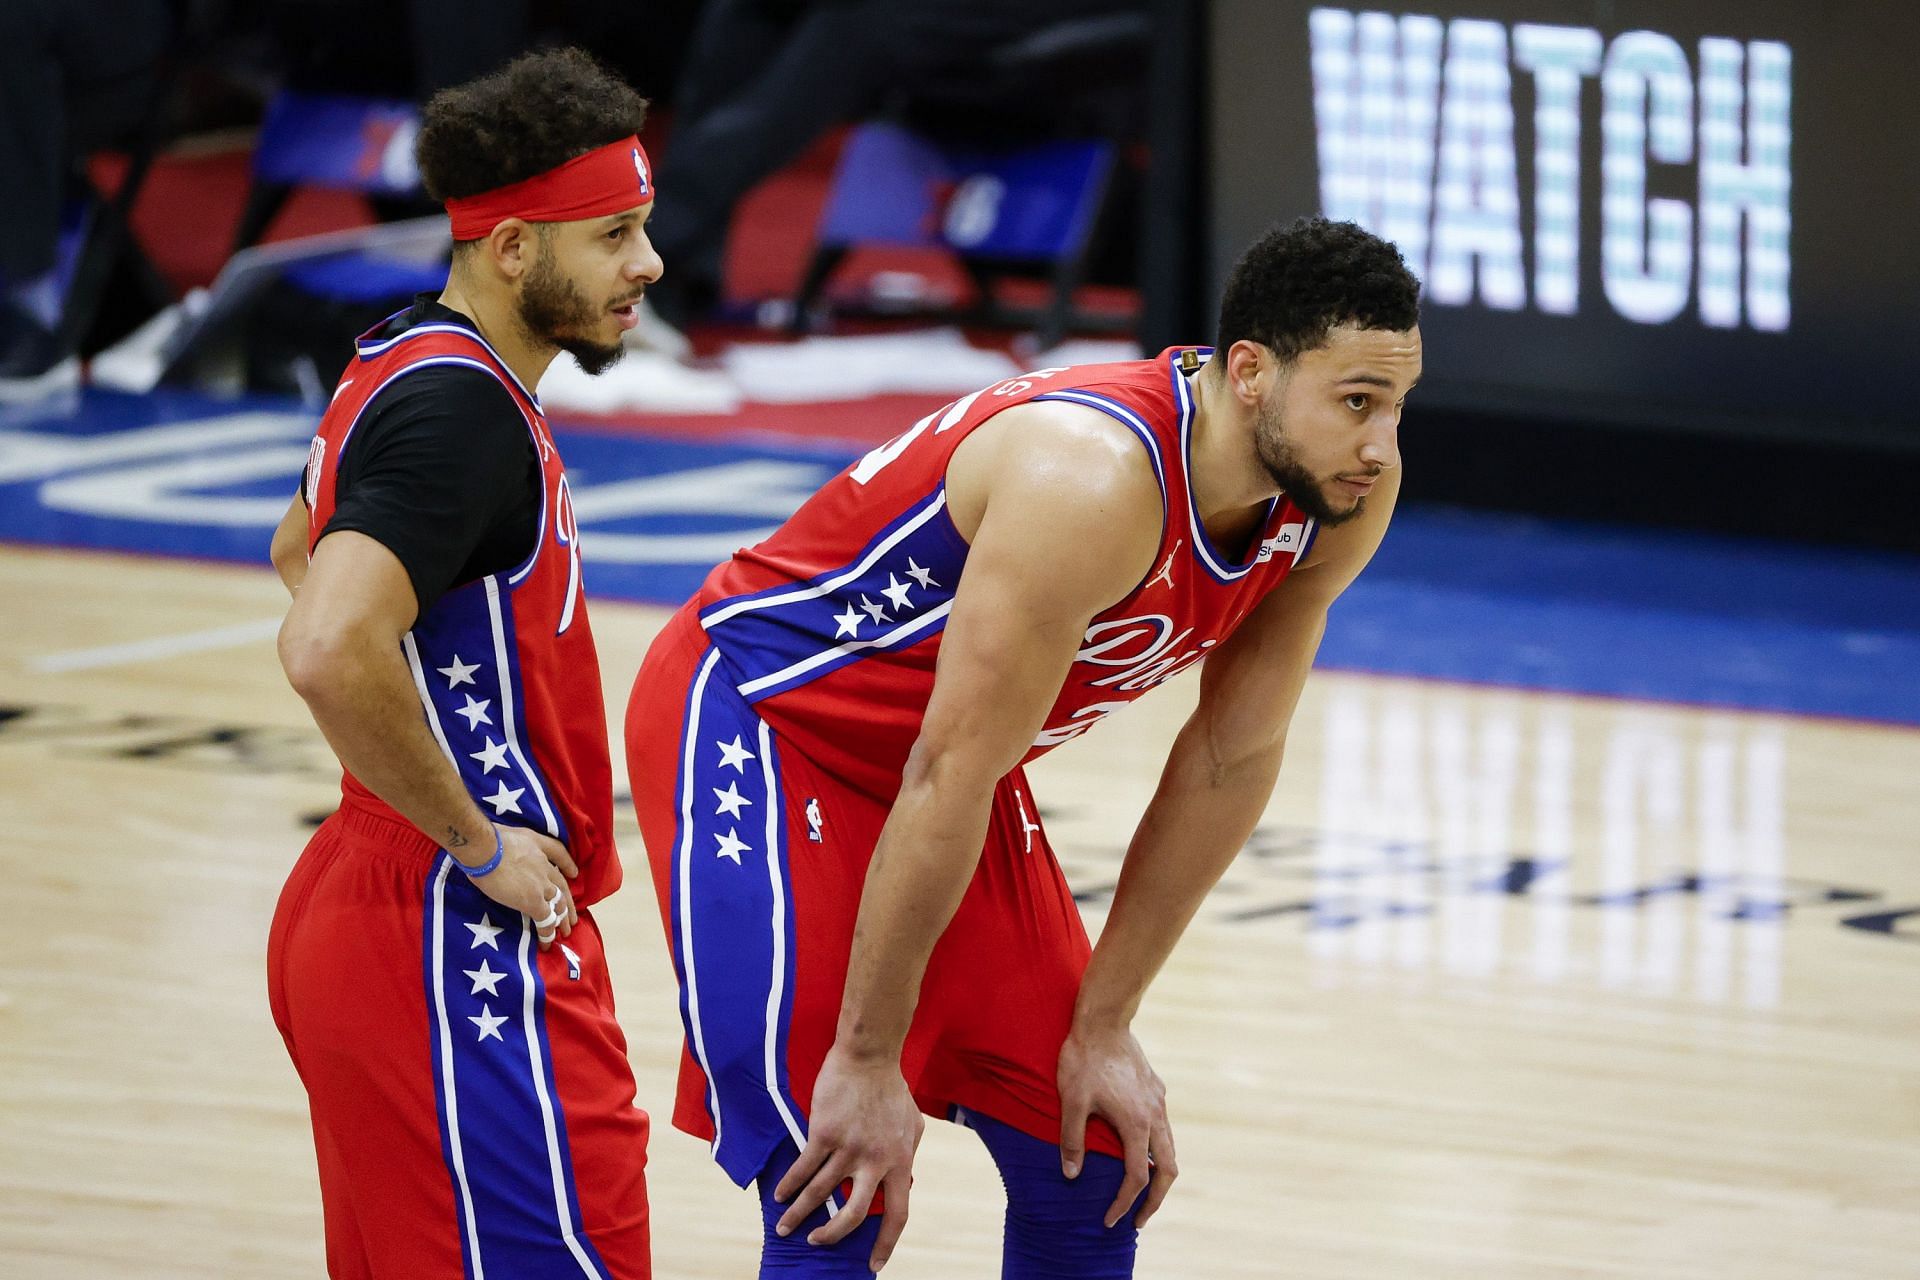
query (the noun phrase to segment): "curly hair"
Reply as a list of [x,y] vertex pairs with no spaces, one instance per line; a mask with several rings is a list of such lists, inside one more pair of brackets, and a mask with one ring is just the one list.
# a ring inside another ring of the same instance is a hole
[[1288,361],[1325,343],[1331,330],[1342,324],[1397,331],[1410,330],[1418,321],[1419,284],[1393,245],[1353,223],[1310,217],[1270,229],[1244,252],[1231,271],[1222,297],[1216,345],[1223,352],[1237,340],[1255,340]]
[[438,92],[426,105],[415,152],[426,192],[437,201],[469,197],[527,179],[641,130],[649,103],[581,49],[567,48],[525,54],[486,76]]

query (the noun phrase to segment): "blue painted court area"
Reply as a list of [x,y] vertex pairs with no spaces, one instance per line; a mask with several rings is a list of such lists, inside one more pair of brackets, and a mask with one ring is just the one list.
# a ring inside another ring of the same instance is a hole
[[[1920,559],[1690,534],[1580,525],[1442,509],[1404,509],[1374,564],[1334,609],[1322,651],[1322,666],[1517,687],[1920,724]],[[293,496],[317,415],[279,400],[219,400],[180,391],[137,397],[91,391],[59,404],[0,410],[0,540],[264,563],[268,535]],[[556,434],[570,469],[593,595],[675,604],[692,592],[712,564],[765,534],[854,454],[849,449],[766,435],[700,442],[563,428]]]

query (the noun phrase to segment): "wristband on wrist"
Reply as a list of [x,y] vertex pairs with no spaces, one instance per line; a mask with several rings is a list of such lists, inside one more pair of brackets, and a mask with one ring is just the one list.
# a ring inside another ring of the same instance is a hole
[[491,857],[484,863],[478,866],[469,866],[455,857],[455,861],[469,878],[476,880],[492,873],[502,864],[504,853],[504,844],[497,825],[494,829],[496,837],[496,848]]

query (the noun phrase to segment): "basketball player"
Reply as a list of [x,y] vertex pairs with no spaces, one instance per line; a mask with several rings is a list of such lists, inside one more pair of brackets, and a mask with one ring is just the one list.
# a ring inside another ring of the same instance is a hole
[[[1264,810],[1329,605],[1364,566],[1383,537],[1398,488],[1397,423],[1422,364],[1415,282],[1392,247],[1350,224],[1311,220],[1269,233],[1246,253],[1228,280],[1215,349],[1172,349],[1149,361],[1036,371],[971,394],[931,414],[833,479],[768,540],[722,564],[657,638],[639,674],[625,725],[634,795],[676,967],[687,1039],[674,1123],[711,1141],[716,1159],[739,1184],[757,1181],[765,1223],[762,1274],[857,1275],[885,1264],[904,1226],[923,1111],[976,1129],[998,1164],[1007,1190],[1004,1278],[1131,1276],[1136,1228],[1155,1212],[1178,1170],[1161,1084],[1129,1028],[1149,982]],[[1205,658],[1200,694],[1128,853],[1100,946],[1092,949],[1039,819],[1023,764]]]
[[638,298],[663,269],[644,232],[654,191],[638,139],[646,103],[582,53],[526,56],[491,76],[438,94],[426,107],[417,149],[426,189],[448,206],[456,245],[448,285],[362,337],[314,439],[302,490],[274,538],[274,560],[295,595],[278,643],[286,673],[345,767],[341,806],[316,832],[283,889],[268,948],[273,1016],[310,1097],[331,1276],[639,1279],[651,1274],[644,1166],[648,1118],[639,1110],[590,905],[618,887],[605,717],[567,477],[533,389],[560,350],[595,372],[617,359]]

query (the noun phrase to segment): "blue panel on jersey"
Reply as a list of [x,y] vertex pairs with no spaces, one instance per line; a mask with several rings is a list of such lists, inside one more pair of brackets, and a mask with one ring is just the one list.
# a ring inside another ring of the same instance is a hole
[[802,685],[856,661],[873,650],[911,647],[943,629],[968,548],[947,515],[943,489],[888,524],[852,561],[803,583],[719,601],[702,611],[702,624],[736,671],[739,692],[753,702]]
[[493,822],[534,829],[567,843],[569,835],[551,789],[528,748],[510,589],[497,575],[447,593],[405,638],[408,662],[429,711],[429,724],[472,795]]
[[[1402,511],[1374,563],[1332,611],[1321,664],[1395,674],[1920,724],[1920,562],[1909,557],[1411,507]],[[277,399],[218,400],[179,391],[137,397],[91,390],[47,406],[0,408],[0,539],[265,563],[268,538],[295,491],[317,414]],[[714,443],[563,429],[556,435],[570,469],[591,595],[676,604],[692,594],[713,564],[763,537],[853,456],[853,449],[747,436]],[[921,558],[944,590],[953,584]]]

